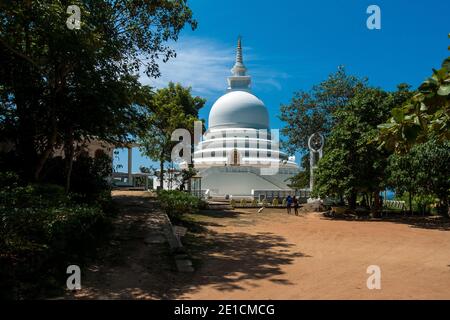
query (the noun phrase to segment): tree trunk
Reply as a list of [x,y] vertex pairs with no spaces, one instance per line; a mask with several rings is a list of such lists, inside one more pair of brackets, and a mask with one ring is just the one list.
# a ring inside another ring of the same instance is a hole
[[408,198],[409,202],[409,209],[410,215],[413,215],[412,202],[412,194],[413,193],[409,192],[409,197],[408,195],[409,199]]
[[374,197],[374,209],[377,210],[377,211],[381,209],[381,200],[380,196],[379,191],[375,191],[373,195]]
[[341,194],[339,195],[340,201],[340,205],[344,205],[345,204],[344,200],[344,196]]
[[57,132],[56,127],[55,127],[51,137],[50,137],[45,150],[44,151],[39,157],[34,172],[34,179],[35,181],[39,181],[41,177],[41,173],[48,159],[54,150],[57,138]]
[[160,183],[160,189],[163,190],[164,184],[163,186],[164,180],[164,161],[162,157],[160,160],[160,173],[159,177]]
[[65,147],[65,158],[66,166],[65,175],[66,173],[65,192],[67,193],[70,191],[71,177],[73,165],[74,151],[74,144],[73,131],[71,130],[69,134],[69,137],[66,142]]
[[450,218],[450,207],[448,204],[447,207],[447,217]]
[[445,214],[447,214],[447,217],[450,218],[450,207],[449,202],[450,202],[448,197],[444,197],[443,204],[443,208],[442,213],[445,217]]
[[[58,135],[58,127],[56,109],[57,111],[58,101],[63,101],[59,93],[61,88],[61,84],[58,84],[57,85],[58,81],[56,80],[57,76],[55,75],[54,85],[52,89],[50,106],[51,126],[52,130],[51,134],[48,138],[45,150],[41,155],[38,160],[34,175],[35,180],[39,180],[41,175],[42,170],[45,164],[50,156],[54,150]],[[61,83],[64,81],[61,78]],[[57,69],[55,66],[55,70]]]
[[349,199],[349,208],[351,209],[355,209],[356,207],[357,193],[354,191],[353,191],[350,196]]
[[168,172],[166,176],[167,178],[167,184],[168,190],[173,190],[173,182],[174,178],[173,169],[172,165],[169,165],[168,170]]
[[364,207],[367,208],[369,207],[368,202],[368,200],[367,193],[364,193],[363,196]]
[[[32,137],[34,130],[32,122],[27,119],[20,114],[22,110],[18,111],[19,123],[18,128],[18,133],[16,143],[16,151],[19,157],[20,161],[20,166],[24,171],[26,181],[35,180],[35,169],[37,164],[38,156],[35,148],[36,144]],[[18,103],[17,108],[18,110],[21,108]]]
[[[187,179],[188,187],[188,191],[190,195],[192,188],[192,177],[189,177],[188,181]],[[191,164],[193,163],[189,164],[188,169],[189,171],[192,167],[193,169],[193,164]]]

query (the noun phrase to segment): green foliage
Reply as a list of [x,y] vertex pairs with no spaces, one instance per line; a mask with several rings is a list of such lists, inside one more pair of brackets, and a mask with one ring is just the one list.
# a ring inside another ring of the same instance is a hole
[[197,175],[198,171],[194,168],[191,166],[190,165],[187,169],[183,169],[181,172],[181,182],[184,186],[187,182],[188,184],[188,190],[189,192],[192,188],[191,183],[191,179]]
[[[435,208],[440,209],[437,205],[440,200],[431,195],[427,194],[416,194],[409,197],[410,193],[409,192],[405,192],[401,194],[397,194],[396,199],[403,201],[405,201],[407,208],[412,214],[416,213],[423,214],[431,214],[429,213],[438,214],[446,213],[444,212],[440,212]],[[411,203],[408,201],[411,200]]]
[[379,125],[380,132],[375,141],[380,142],[380,147],[384,146],[397,152],[405,153],[416,144],[425,142],[431,139],[436,139],[439,141],[446,141],[450,140],[450,56],[442,64],[441,70],[433,70],[433,75],[421,84],[416,95],[403,104],[398,104],[392,111],[392,117],[384,123]]
[[288,185],[290,188],[297,189],[297,190],[307,188],[309,187],[310,179],[310,165],[309,154],[305,154],[302,158],[302,162],[301,166],[303,169],[303,171],[301,171],[297,174],[290,178],[289,181],[290,181]]
[[146,119],[146,130],[139,134],[139,140],[142,152],[153,160],[160,162],[160,182],[162,188],[164,163],[171,160],[172,149],[179,142],[171,140],[172,134],[176,129],[183,128],[188,130],[193,136],[194,122],[198,120],[198,111],[203,107],[205,100],[199,97],[193,97],[191,94],[191,88],[184,88],[179,84],[169,83],[169,87],[157,90],[148,103],[148,107],[150,111]]
[[420,195],[416,195],[413,199],[413,202],[416,206],[416,211],[422,214],[430,214],[431,212],[431,206],[436,204],[436,199],[434,196],[427,194],[418,194]]
[[363,89],[354,96],[345,107],[337,109],[334,114],[337,124],[332,130],[326,145],[323,158],[320,162],[315,179],[315,187],[314,194],[324,196],[346,196],[353,207],[358,193],[372,193],[376,196],[384,187],[384,171],[389,154],[384,150],[378,150],[376,146],[369,144],[377,132],[377,125],[387,119],[392,106],[395,102],[408,94],[407,87],[401,86],[396,93],[387,93],[379,89],[369,88]]
[[240,204],[241,207],[246,207],[247,203],[248,202],[244,199],[241,199]]
[[158,199],[160,203],[161,207],[170,218],[174,218],[176,219],[180,216],[184,214],[194,213],[203,207],[203,201],[192,195],[188,193],[174,190],[158,190]]
[[279,206],[279,202],[278,198],[276,198],[274,199],[273,200],[272,204],[274,207],[278,207]]
[[148,179],[148,177],[140,176],[135,176],[133,179],[133,183],[135,186],[144,187],[146,186],[146,182],[148,183],[149,189],[151,189],[153,180],[152,179]]
[[335,123],[334,112],[338,109],[344,107],[353,96],[362,88],[366,85],[366,79],[362,79],[346,74],[345,68],[341,66],[336,73],[329,75],[328,79],[318,85],[314,86],[310,92],[300,91],[296,93],[289,105],[282,105],[280,119],[286,123],[286,127],[282,129],[282,134],[288,138],[288,142],[283,146],[291,153],[302,151],[306,152],[308,148],[307,143],[309,136],[316,132],[320,132],[327,137]]
[[144,128],[145,109],[151,88],[141,86],[138,80],[140,70],[153,77],[159,76],[158,59],[165,61],[175,56],[175,52],[166,43],[170,41],[176,41],[180,32],[186,24],[196,27],[191,11],[184,0],[131,1],[75,0],[69,3],[81,8],[81,28],[73,31],[66,27],[68,1],[1,1],[0,8],[0,95],[0,132],[3,139],[17,143],[17,160],[23,170],[19,173],[29,180],[38,180],[42,178],[42,169],[54,150],[62,146],[70,163],[74,142],[94,137],[109,141],[126,141],[134,134]]
[[[409,193],[413,195],[413,200],[420,203],[426,203],[430,204],[434,202],[419,201],[421,198],[428,199],[439,199],[443,214],[448,210],[450,193],[450,143],[446,142],[442,143],[435,140],[430,140],[428,142],[414,146],[405,154],[395,154],[390,157],[388,168],[388,184],[392,188],[399,194]],[[419,205],[422,212],[423,210],[423,205]]]
[[419,161],[419,158],[413,155],[413,152],[404,155],[394,154],[390,156],[388,165],[387,170],[387,183],[388,187],[393,188],[397,194],[402,194],[406,192],[420,192],[416,183],[417,182],[416,175],[418,172],[418,170],[422,171],[427,169],[423,167]]
[[[158,59],[166,61],[176,55],[167,43],[175,41],[185,25],[197,27],[191,11],[184,0],[129,1],[80,0],[68,1],[13,1],[0,2],[0,144],[13,145],[9,154],[0,154],[0,247],[1,295],[10,287],[17,291],[8,291],[9,296],[20,298],[31,296],[16,286],[35,281],[35,289],[39,288],[39,280],[50,274],[61,272],[61,265],[67,266],[66,257],[76,253],[83,254],[103,232],[101,228],[107,223],[106,212],[112,209],[110,190],[105,178],[110,175],[112,161],[105,155],[96,155],[93,160],[74,147],[93,139],[115,143],[128,141],[139,133],[148,130],[147,116],[152,112],[149,108],[153,93],[150,87],[141,85],[138,79],[142,70],[150,77],[159,77]],[[66,25],[68,15],[66,11],[69,4],[79,6],[81,10],[81,30],[69,30]],[[14,173],[4,172],[11,169]]]
[[4,189],[9,188],[17,187],[20,181],[19,175],[17,173],[9,171],[3,172],[4,171],[0,172],[0,190]]
[[[66,194],[62,187],[54,185],[22,185],[19,180],[11,181],[14,174],[2,173],[0,177],[0,184],[4,184],[7,179],[7,186],[0,189],[0,253],[0,277],[5,280],[0,285],[0,297],[11,299],[15,299],[35,297],[41,289],[49,286],[60,274],[60,265],[69,265],[68,260],[77,255],[85,255],[92,247],[92,243],[104,233],[109,221],[100,204],[90,205],[74,203],[72,198]],[[58,279],[58,283],[64,283],[63,279]],[[77,259],[82,263],[82,258]]]

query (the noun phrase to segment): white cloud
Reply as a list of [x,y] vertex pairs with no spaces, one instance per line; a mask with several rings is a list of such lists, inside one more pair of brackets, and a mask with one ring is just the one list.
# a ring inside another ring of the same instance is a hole
[[[235,55],[235,44],[224,44],[212,40],[192,37],[183,38],[171,46],[177,51],[177,57],[170,60],[166,63],[160,62],[161,77],[155,79],[142,75],[141,82],[157,88],[165,87],[169,81],[178,82],[185,86],[191,86],[194,93],[206,97],[215,97],[226,90],[227,85],[226,78],[231,74],[230,71],[234,63]],[[252,77],[253,85],[264,90],[281,90],[281,85],[278,79],[282,79],[287,77],[286,73],[271,70],[269,66],[260,64],[266,60],[252,54],[253,50],[244,46],[244,61],[249,69],[249,73]],[[247,63],[253,61],[257,63]]]

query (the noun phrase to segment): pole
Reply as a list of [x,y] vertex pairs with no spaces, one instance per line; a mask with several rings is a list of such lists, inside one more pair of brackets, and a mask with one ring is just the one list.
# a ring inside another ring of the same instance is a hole
[[132,148],[130,147],[128,147],[128,181],[129,185],[133,186],[132,175]]

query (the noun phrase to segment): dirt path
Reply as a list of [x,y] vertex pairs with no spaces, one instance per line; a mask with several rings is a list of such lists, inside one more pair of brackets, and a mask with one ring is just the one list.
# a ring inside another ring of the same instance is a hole
[[[143,194],[115,194],[122,209],[112,241],[97,262],[83,269],[82,289],[74,298],[89,299],[107,299],[111,298],[134,299],[450,299],[450,231],[435,229],[429,226],[414,226],[408,223],[348,221],[332,221],[316,214],[307,214],[299,217],[289,216],[280,210],[266,210],[260,215],[253,209],[237,211],[210,212],[206,211],[192,217],[201,227],[185,239],[197,269],[193,274],[177,274],[167,243],[146,243],[149,234],[156,235],[160,232],[164,221],[163,216]],[[379,265],[382,273],[382,290],[368,290],[366,286],[367,275],[366,270],[369,265]]]
[[155,201],[151,198],[149,193],[138,192],[114,191],[113,196],[114,200],[120,211],[118,218],[114,221],[114,231],[108,244],[103,248],[97,261],[82,268],[82,289],[74,295],[68,293],[67,298],[86,299],[156,299],[165,298],[164,294],[167,290],[166,286],[170,285],[172,275],[175,271],[174,262],[170,254],[168,246],[163,235],[163,227],[166,222],[165,217],[160,211],[155,209]]
[[[307,214],[300,217],[290,216],[279,210],[267,211],[259,215],[253,210],[244,210],[241,214],[234,212],[227,217],[219,218],[204,217],[199,219],[210,222],[211,237],[218,246],[204,253],[204,264],[192,281],[196,284],[181,297],[189,299],[450,299],[450,229],[442,230],[402,223],[367,221],[332,221],[317,214]],[[377,265],[381,268],[382,290],[368,290],[366,283],[369,276],[366,272],[369,265]]]

